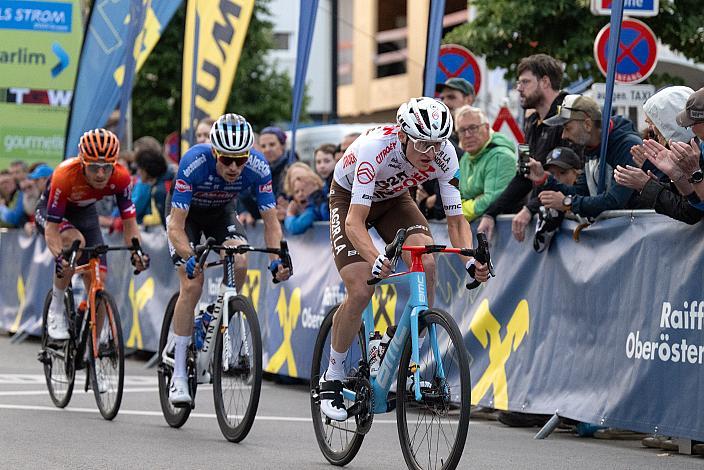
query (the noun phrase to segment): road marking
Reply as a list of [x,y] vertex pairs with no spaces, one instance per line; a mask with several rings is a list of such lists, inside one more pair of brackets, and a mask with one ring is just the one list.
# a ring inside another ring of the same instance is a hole
[[[42,374],[0,374],[0,385],[15,385],[19,384],[23,385],[32,384],[45,384],[45,376]],[[125,376],[125,385],[154,385],[157,380],[156,376]],[[80,381],[85,381],[85,373],[78,373],[76,376],[76,384]]]
[[[62,409],[50,406],[32,405],[22,405],[0,404],[0,409],[38,411],[58,411],[80,413],[99,413],[97,409],[91,408],[79,408],[69,407]],[[267,416],[256,415],[255,421],[292,422],[301,422],[310,423],[313,419],[305,417]],[[127,410],[121,409],[118,414],[121,415],[163,417],[162,411]],[[217,417],[214,413],[195,413],[191,412],[190,417],[213,419]],[[396,420],[381,420],[375,419],[373,423],[384,424],[396,424]]]

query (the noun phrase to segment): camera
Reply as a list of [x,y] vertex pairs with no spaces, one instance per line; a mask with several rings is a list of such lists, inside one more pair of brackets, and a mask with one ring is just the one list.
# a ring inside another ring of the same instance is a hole
[[530,149],[529,145],[525,144],[518,144],[518,173],[527,178],[530,171],[528,165],[530,158]]

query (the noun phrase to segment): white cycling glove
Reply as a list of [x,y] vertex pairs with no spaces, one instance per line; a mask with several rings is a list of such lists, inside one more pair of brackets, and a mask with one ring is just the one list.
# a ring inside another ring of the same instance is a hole
[[380,253],[377,257],[372,267],[371,273],[373,277],[380,277],[384,263],[384,261],[390,261],[385,255],[384,253]]
[[471,280],[471,281],[475,281],[475,270],[476,272],[475,259],[473,258],[466,263],[465,267],[468,274]]

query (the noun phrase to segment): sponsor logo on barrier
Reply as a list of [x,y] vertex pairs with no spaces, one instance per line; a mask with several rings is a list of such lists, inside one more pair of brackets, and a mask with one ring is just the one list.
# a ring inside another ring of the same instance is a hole
[[512,352],[517,351],[523,340],[529,332],[530,316],[528,303],[525,299],[520,301],[505,327],[506,334],[502,339],[501,334],[503,326],[490,311],[488,299],[484,299],[480,304],[473,317],[469,328],[485,350],[488,347],[490,363],[475,385],[471,392],[472,404],[476,405],[486,394],[489,390],[493,389],[493,407],[502,410],[508,409],[508,386],[505,366]]
[[388,327],[395,324],[395,316],[398,294],[395,285],[383,285],[376,289],[372,298],[372,309],[374,313],[374,317],[375,331],[385,332]]
[[690,302],[684,301],[682,310],[673,309],[671,302],[663,301],[660,317],[660,326],[661,331],[657,340],[642,339],[640,330],[630,331],[627,336],[625,352],[628,359],[665,362],[700,365],[704,364],[704,345],[692,343],[682,336],[682,332],[691,331],[704,331],[704,301],[695,300]]
[[131,279],[129,287],[129,297],[132,310],[132,323],[130,327],[130,333],[125,344],[129,348],[143,349],[143,340],[139,318],[139,314],[154,295],[155,289],[155,283],[153,278],[149,277],[140,288],[135,290],[135,280]]
[[242,295],[243,295],[249,298],[256,310],[258,310],[259,302],[260,291],[261,281],[261,271],[254,269],[248,269],[246,279],[241,291]]
[[283,337],[282,343],[274,354],[270,358],[265,371],[272,373],[279,373],[285,363],[287,366],[287,375],[293,377],[298,377],[294,354],[291,342],[292,334],[295,328],[301,313],[301,289],[297,287],[292,291],[291,296],[287,303],[285,290],[282,286],[279,296],[276,307],[280,325],[282,329]]

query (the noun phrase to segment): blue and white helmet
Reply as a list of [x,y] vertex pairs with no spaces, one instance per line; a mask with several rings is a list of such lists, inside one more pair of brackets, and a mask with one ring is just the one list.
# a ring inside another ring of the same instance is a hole
[[212,126],[210,132],[210,140],[211,144],[217,151],[227,153],[234,153],[245,152],[251,149],[254,139],[253,131],[251,126],[243,116],[231,112],[220,117]]
[[403,103],[399,108],[396,115],[398,124],[403,132],[413,139],[438,142],[448,139],[452,133],[453,123],[451,112],[445,104],[433,98],[427,97],[411,98],[407,103]]

